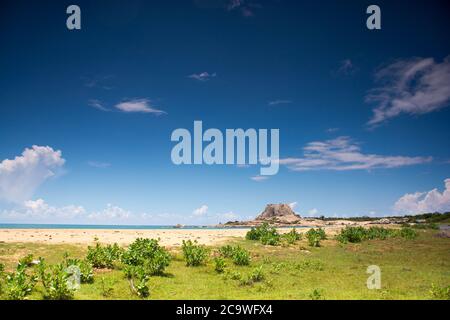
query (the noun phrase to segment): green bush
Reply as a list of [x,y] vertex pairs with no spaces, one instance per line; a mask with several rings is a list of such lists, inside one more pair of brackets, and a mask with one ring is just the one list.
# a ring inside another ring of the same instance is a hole
[[234,251],[234,247],[230,245],[226,245],[219,248],[219,253],[222,257],[227,258],[231,258],[233,255]]
[[191,240],[185,241],[183,239],[182,245],[182,249],[184,257],[186,261],[186,265],[189,266],[198,266],[204,264],[205,264],[207,258],[209,253],[207,248],[203,247],[205,246],[198,245],[196,239],[193,243]]
[[124,250],[117,245],[119,244],[109,245],[103,246],[98,243],[93,247],[89,246],[87,255],[86,260],[95,268],[103,268],[114,269],[114,263],[119,260]]
[[295,228],[292,229],[292,230],[287,233],[283,234],[282,237],[288,244],[294,244],[296,241],[301,240],[302,236],[301,234],[297,232]]
[[33,255],[31,254],[29,254],[25,256],[19,260],[19,264],[26,266],[24,267],[29,267],[33,265]]
[[234,247],[230,245],[222,246],[219,250],[219,254],[224,258],[231,258],[234,264],[237,265],[249,265],[251,260],[250,256],[250,252],[239,246]]
[[73,266],[77,267],[79,269],[80,273],[80,283],[94,283],[93,267],[91,263],[85,260],[70,258],[68,254],[65,254],[64,257],[64,262],[63,262],[66,268]]
[[4,287],[0,285],[1,290],[8,300],[22,300],[26,299],[28,295],[32,292],[36,284],[38,279],[35,274],[27,274],[26,265],[19,263],[15,271],[11,273],[4,272],[4,268],[2,264],[0,275],[4,283]]
[[324,230],[320,228],[316,229],[312,228],[306,232],[306,237],[310,246],[315,247],[320,247],[320,241],[326,239],[326,235]]
[[261,266],[254,268],[250,274],[244,277],[242,277],[242,276],[238,279],[241,286],[245,286],[252,285],[255,283],[263,281],[265,277],[263,272],[262,270],[262,266]]
[[133,242],[121,256],[121,260],[125,265],[132,266],[140,266],[148,276],[157,275],[162,275],[167,267],[170,263],[171,257],[168,251],[163,247],[159,245],[159,241],[155,239],[146,239],[138,238]]
[[242,266],[251,264],[250,263],[250,252],[244,249],[239,246],[238,246],[233,249],[233,253],[232,258],[234,264],[237,265]]
[[213,261],[214,261],[214,270],[218,273],[223,273],[225,271],[226,265],[225,259],[221,257],[215,257]]
[[409,240],[417,238],[417,232],[411,228],[405,227],[399,230],[379,227],[375,227],[365,228],[360,226],[358,227],[347,227],[341,230],[339,234],[335,238],[342,243],[358,243],[367,240],[379,239],[382,240],[395,237],[402,237]]
[[408,240],[412,240],[416,238],[417,238],[418,234],[417,233],[414,229],[407,227],[406,228],[402,228],[400,231],[400,236]]
[[69,282],[69,278],[70,274],[66,271],[67,269],[64,264],[59,264],[47,267],[43,259],[40,259],[40,263],[38,265],[38,271],[40,279],[44,288],[44,298],[51,300],[69,300],[74,298],[75,287],[70,286]]
[[251,230],[247,232],[246,237],[247,240],[259,240],[265,245],[278,245],[280,240],[280,236],[274,227],[270,227],[268,223],[263,223],[262,225],[255,227],[251,228]]

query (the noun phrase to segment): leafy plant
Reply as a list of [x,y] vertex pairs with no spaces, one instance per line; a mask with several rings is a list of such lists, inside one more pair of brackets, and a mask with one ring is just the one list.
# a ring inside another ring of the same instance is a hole
[[187,241],[183,240],[182,245],[182,250],[186,263],[187,266],[198,266],[204,264],[205,264],[206,260],[208,257],[208,249],[203,246],[199,245],[198,245],[196,240],[193,242],[190,240]]
[[280,240],[280,236],[274,227],[270,227],[268,223],[263,223],[262,225],[255,227],[251,228],[251,230],[247,232],[246,237],[247,240],[259,240],[265,245],[278,245]]
[[242,266],[251,264],[250,263],[250,252],[239,246],[238,246],[233,249],[232,258],[234,264],[237,265]]
[[365,228],[360,226],[358,227],[347,227],[341,230],[336,239],[342,243],[358,243],[367,240],[379,239],[382,240],[395,237],[402,237],[409,240],[417,238],[417,232],[411,228],[405,227],[399,230],[397,229],[390,229],[379,227],[375,227]]
[[310,293],[309,298],[312,300],[321,300],[323,299],[322,290],[318,289],[315,289]]
[[69,255],[65,254],[64,257],[64,264],[66,268],[68,268],[74,266],[78,268],[80,273],[80,283],[94,283],[93,267],[91,263],[89,262],[90,261],[71,258],[69,258]]
[[26,265],[19,263],[15,271],[11,273],[5,273],[3,265],[2,266],[1,276],[5,281],[4,285],[1,289],[9,300],[22,300],[26,298],[33,290],[37,282],[37,278],[35,274],[29,275],[26,271]]
[[282,237],[288,244],[294,244],[296,241],[301,240],[302,235],[301,234],[297,232],[295,228],[291,229],[288,233],[283,234]]
[[40,279],[44,288],[44,298],[51,300],[69,300],[74,298],[75,287],[72,287],[69,283],[69,275],[64,264],[59,264],[47,267],[43,259],[40,259],[40,263],[38,265],[38,271]]
[[89,246],[87,255],[86,260],[91,263],[94,268],[106,268],[110,269],[114,268],[114,263],[119,260],[124,250],[119,247],[117,243],[110,245],[102,246],[98,241],[94,247]]
[[233,255],[234,250],[233,246],[229,245],[226,245],[219,248],[219,253],[222,257],[227,258],[231,258]]
[[19,260],[19,264],[26,266],[24,267],[29,267],[33,265],[33,255],[31,254],[29,254],[23,257]]
[[245,277],[240,277],[239,281],[240,285],[244,286],[249,285],[253,285],[254,283],[263,281],[265,277],[262,270],[262,266],[260,266],[255,268],[254,268],[250,274]]
[[417,238],[418,234],[417,233],[414,229],[407,227],[406,228],[402,228],[400,231],[400,236],[408,240],[412,240],[416,238]]
[[215,257],[213,261],[214,261],[214,270],[218,273],[223,273],[225,271],[226,265],[225,259],[221,257]]
[[166,268],[170,263],[171,257],[168,251],[163,247],[159,245],[159,241],[155,239],[147,239],[139,238],[134,241],[122,255],[121,260],[123,263],[129,266],[141,266],[145,274],[149,276],[163,274]]
[[320,241],[326,239],[326,235],[324,230],[320,228],[316,229],[312,228],[306,232],[306,235],[309,245],[313,247],[320,247]]
[[101,293],[103,297],[107,298],[111,297],[112,294],[114,290],[114,286],[115,282],[110,280],[108,280],[103,277],[101,277],[100,282]]

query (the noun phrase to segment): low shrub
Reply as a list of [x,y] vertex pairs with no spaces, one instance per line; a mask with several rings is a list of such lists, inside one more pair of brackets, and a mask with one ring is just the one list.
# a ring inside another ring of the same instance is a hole
[[391,229],[379,227],[375,227],[365,228],[360,226],[358,227],[347,227],[341,230],[339,234],[336,237],[337,240],[342,243],[358,243],[367,240],[379,239],[382,240],[395,237],[400,237],[411,240],[417,238],[417,232],[411,228],[407,227],[400,229]]
[[47,267],[43,259],[40,259],[40,263],[38,265],[38,273],[44,289],[44,298],[51,300],[68,300],[73,299],[76,288],[70,282],[69,278],[70,274],[66,271],[67,269],[64,264],[59,264]]
[[306,237],[308,241],[308,244],[313,247],[320,247],[320,241],[326,239],[326,235],[324,230],[320,228],[316,229],[312,228],[306,232]]
[[257,240],[261,241],[264,245],[278,245],[280,240],[280,236],[274,227],[270,227],[268,223],[263,223],[262,225],[255,227],[251,228],[251,230],[247,232],[246,237],[247,240]]
[[226,265],[225,259],[221,257],[215,257],[213,261],[214,261],[214,270],[218,273],[223,273],[225,271]]
[[86,260],[91,263],[94,268],[103,268],[114,269],[114,263],[119,260],[123,252],[123,248],[119,247],[117,243],[110,245],[102,246],[98,241],[94,247],[89,246],[87,255]]
[[86,260],[83,260],[71,258],[66,254],[64,257],[64,264],[66,268],[68,268],[74,266],[78,268],[80,273],[80,283],[94,283],[93,267],[91,263]]
[[29,267],[33,265],[33,255],[31,254],[29,254],[23,257],[19,260],[19,264],[26,266],[24,267]]
[[301,234],[297,232],[295,228],[292,229],[292,230],[287,233],[286,233],[282,235],[282,239],[283,239],[289,244],[294,244],[296,241],[301,240],[302,236]]
[[230,245],[222,246],[219,250],[219,254],[224,258],[231,258],[234,264],[237,265],[243,266],[244,265],[249,265],[251,260],[250,256],[250,252],[239,246],[234,247]]
[[6,299],[13,300],[23,300],[27,298],[27,296],[31,294],[36,284],[38,279],[35,274],[28,274],[26,265],[19,263],[15,271],[11,273],[4,272],[4,267],[2,264],[0,275],[2,281],[4,285],[0,285],[1,292],[5,295]]
[[233,246],[229,245],[225,245],[218,249],[220,255],[225,258],[231,258],[233,256],[234,248]]
[[204,264],[205,264],[207,258],[209,253],[207,248],[203,246],[199,245],[198,245],[196,240],[193,242],[190,240],[187,241],[183,240],[182,245],[182,250],[186,263],[187,266],[198,266]]
[[263,281],[265,277],[263,272],[262,270],[262,266],[260,266],[253,269],[252,272],[245,277],[240,277],[239,282],[241,286],[245,286],[252,285],[255,283]]
[[416,233],[418,232],[413,229],[408,227],[404,227],[406,228],[402,228],[399,232],[401,237],[404,238],[408,240],[412,240],[416,238],[417,238],[418,234]]
[[162,275],[167,267],[169,266],[171,259],[169,252],[163,247],[159,245],[159,241],[155,239],[146,239],[138,238],[124,251],[121,257],[121,261],[126,265],[131,266],[140,266],[148,276],[158,275]]
[[238,246],[233,249],[232,259],[234,264],[237,265],[242,266],[251,264],[250,263],[250,252],[239,246]]

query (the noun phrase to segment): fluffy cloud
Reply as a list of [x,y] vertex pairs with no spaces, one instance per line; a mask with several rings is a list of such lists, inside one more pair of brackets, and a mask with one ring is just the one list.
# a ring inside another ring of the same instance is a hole
[[216,73],[209,74],[208,72],[204,72],[196,74],[195,73],[188,76],[189,78],[194,79],[200,81],[207,81],[217,76]]
[[61,207],[55,207],[48,204],[42,199],[38,199],[36,200],[28,200],[24,202],[21,208],[16,209],[8,211],[4,210],[2,213],[2,217],[8,219],[16,220],[39,221],[49,221],[54,222],[61,219],[67,220],[68,219],[72,219],[84,216],[86,213],[85,209],[81,206],[72,205]]
[[206,205],[202,205],[202,206],[194,210],[192,214],[195,216],[202,216],[206,215],[206,214],[208,210],[208,206]]
[[121,207],[115,206],[111,204],[107,204],[107,206],[104,210],[96,212],[91,213],[87,216],[88,218],[93,220],[108,221],[116,219],[123,220],[127,219],[131,216],[131,212],[123,209]]
[[430,162],[433,158],[429,157],[417,157],[395,156],[385,156],[373,154],[366,154],[362,153],[359,145],[355,143],[348,137],[339,137],[333,140],[310,142],[304,149],[304,158],[288,158],[280,159],[280,164],[285,165],[292,170],[296,171],[319,170],[333,170],[337,171],[352,170],[367,170],[379,168],[393,168]]
[[150,113],[158,115],[165,114],[166,114],[166,112],[155,108],[150,104],[150,100],[146,99],[134,99],[130,100],[127,100],[122,102],[115,105],[115,108],[123,112],[132,113]]
[[375,77],[377,82],[381,83],[381,86],[370,91],[366,98],[367,102],[377,104],[373,110],[373,118],[367,123],[372,126],[377,125],[389,119],[397,116],[401,114],[407,114],[418,115],[428,113],[449,106],[450,98],[450,55],[441,63],[436,62],[433,58],[415,58],[407,60],[400,60],[383,68],[376,73]]
[[445,179],[445,190],[441,193],[436,189],[426,192],[417,192],[410,194],[406,194],[397,201],[394,206],[394,210],[399,213],[406,214],[413,214],[439,212],[450,212],[450,179]]
[[13,202],[20,203],[31,198],[37,188],[48,179],[56,175],[63,166],[65,162],[61,155],[61,151],[56,151],[48,146],[37,146],[35,145],[30,148],[26,148],[21,155],[16,157],[12,160],[6,159],[0,163],[0,200],[5,200],[9,202]]

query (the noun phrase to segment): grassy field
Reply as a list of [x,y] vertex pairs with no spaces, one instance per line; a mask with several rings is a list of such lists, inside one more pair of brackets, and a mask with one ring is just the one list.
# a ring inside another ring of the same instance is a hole
[[[163,276],[153,276],[149,279],[150,299],[430,299],[435,298],[430,290],[433,284],[439,287],[446,287],[450,285],[450,239],[436,236],[437,230],[421,230],[418,237],[413,240],[394,238],[383,240],[371,240],[356,244],[342,244],[334,240],[323,240],[320,247],[310,247],[304,239],[292,245],[282,246],[265,246],[256,241],[244,240],[236,240],[229,244],[239,245],[251,252],[251,262],[249,266],[235,266],[231,261],[227,261],[227,272],[220,274],[216,272],[211,258],[205,265],[194,267],[187,267],[180,249],[171,249],[172,260]],[[28,254],[44,258],[48,264],[61,262],[65,251],[72,257],[84,258],[87,251],[85,247],[69,245],[56,245],[9,243],[0,243],[0,263],[4,263],[6,271],[12,271],[20,258]],[[130,290],[130,285],[119,265],[116,270],[100,269],[94,270],[94,283],[82,285],[75,293],[74,299],[140,299]],[[366,286],[367,277],[366,270],[369,265],[376,265],[380,267],[382,288],[378,290],[369,290]],[[262,265],[263,280],[252,284],[245,284],[232,278],[245,277]],[[28,298],[33,299],[43,299],[42,287],[39,283]],[[217,248],[211,248],[212,256]]]

